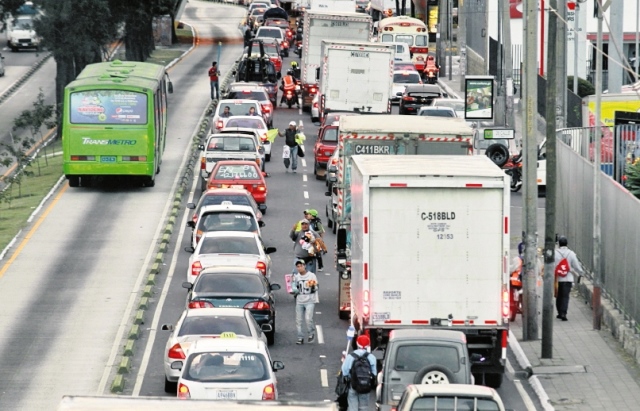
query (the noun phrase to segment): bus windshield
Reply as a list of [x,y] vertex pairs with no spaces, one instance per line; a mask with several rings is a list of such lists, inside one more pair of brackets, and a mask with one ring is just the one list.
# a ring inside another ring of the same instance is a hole
[[147,124],[147,95],[142,93],[119,90],[94,90],[90,91],[78,92],[71,93],[69,109],[70,117],[70,122],[74,124],[107,124],[111,125],[124,124],[138,124],[142,125]]

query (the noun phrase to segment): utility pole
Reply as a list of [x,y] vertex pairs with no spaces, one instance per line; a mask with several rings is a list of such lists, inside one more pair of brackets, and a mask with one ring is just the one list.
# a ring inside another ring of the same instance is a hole
[[446,23],[445,9],[444,8],[446,4],[446,0],[439,0],[438,5],[438,29],[436,35],[436,58],[437,62],[440,66],[439,76],[447,76],[447,67],[446,60],[444,52],[444,48],[446,43],[444,35],[445,31],[448,26]]
[[537,83],[538,61],[537,56],[538,46],[537,41],[538,17],[537,0],[525,0],[524,51],[525,49],[524,70],[525,97],[524,106],[523,126],[524,136],[523,158],[524,178],[524,242],[525,246],[524,265],[523,323],[523,340],[538,340],[537,281],[537,172],[537,135],[536,131],[537,95]]
[[459,0],[458,11],[458,43],[460,58],[459,66],[460,82],[460,89],[464,91],[464,79],[466,75],[466,46],[467,42],[466,33],[467,8],[466,4],[466,0]]
[[509,4],[509,0],[499,0],[501,8],[500,13],[501,13],[502,33],[503,55],[504,67],[503,80],[505,83],[505,127],[510,128],[515,128],[515,124],[513,108],[513,91],[514,87],[513,82],[513,66],[512,55],[511,32]]
[[[565,0],[549,2],[556,5],[550,8],[558,11],[558,17],[552,12],[549,14],[554,14],[557,29],[556,42],[556,55],[561,57],[554,60],[556,65],[556,83],[558,86],[558,91],[556,95],[557,108],[556,119],[556,128],[566,128],[567,108],[567,94],[568,90],[567,83],[567,26],[564,24],[567,19],[567,6]],[[549,21],[549,28],[551,25],[551,21]],[[547,58],[548,63],[552,61]],[[548,39],[549,43],[553,40]],[[547,142],[549,141],[547,135]]]
[[[556,201],[556,124],[557,114],[556,110],[557,94],[567,91],[562,89],[562,82],[556,77],[560,70],[554,70],[552,66],[547,70],[546,111],[546,159],[547,163],[546,178],[545,221],[544,265],[542,318],[542,345],[541,354],[542,358],[552,358],[554,309],[553,299],[555,270]],[[562,56],[559,60],[566,60],[564,55],[557,53],[559,32],[558,27],[558,18],[553,11],[557,9],[557,0],[549,0],[549,6],[551,10],[548,21],[548,38],[547,61],[551,63],[556,61],[559,66],[558,55]],[[564,26],[564,21],[560,24]]]
[[603,58],[602,54],[603,28],[603,10],[602,0],[595,0],[597,7],[597,39],[595,85],[596,98],[595,105],[595,125],[596,123],[594,146],[594,172],[593,176],[594,180],[593,189],[594,196],[593,213],[593,262],[594,280],[592,297],[593,317],[593,329],[597,330],[601,329],[601,251],[601,181],[600,177],[601,171],[601,141],[602,137],[601,118],[602,76],[602,66]]
[[452,74],[453,70],[452,69],[453,65],[452,58],[453,50],[452,52],[453,44],[453,25],[452,0],[446,0],[447,4],[447,24],[448,46],[449,47],[448,54],[448,67],[449,69],[448,74],[448,78],[450,82],[452,79]]
[[573,79],[573,93],[578,95],[578,84],[579,80],[578,71],[579,41],[579,27],[580,3],[576,3],[574,17],[575,18],[574,25],[574,39],[573,46],[574,44]]
[[[623,23],[624,1],[612,1],[610,4],[609,23],[610,29],[608,45],[609,62],[615,61],[623,64],[623,68],[627,66],[625,63],[627,60],[622,51],[623,39]],[[622,67],[614,63],[610,63],[608,69],[608,89],[609,93],[620,93],[624,75]]]

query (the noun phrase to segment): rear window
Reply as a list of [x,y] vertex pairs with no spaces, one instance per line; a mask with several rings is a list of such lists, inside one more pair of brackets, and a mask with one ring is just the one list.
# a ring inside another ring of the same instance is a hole
[[215,175],[215,180],[231,180],[238,179],[251,180],[255,180],[260,179],[260,175],[257,166],[251,165],[222,165],[217,168]]
[[445,117],[455,117],[455,116],[454,112],[447,110],[424,110],[419,113],[420,116]]
[[[267,96],[265,91],[259,90],[246,90],[242,91],[231,91],[229,94],[229,98],[234,99],[232,98],[243,99],[254,100],[261,101],[268,100],[268,96]],[[247,111],[248,113],[248,108]]]
[[395,73],[394,76],[393,82],[395,83],[408,84],[419,84],[421,80],[420,81],[420,76],[417,72],[413,72],[411,73]]
[[250,329],[246,319],[243,317],[206,316],[205,316],[187,316],[183,322],[179,332],[177,336],[196,335],[219,335],[225,332],[232,332],[238,335],[247,336],[251,336]]
[[244,383],[261,381],[269,379],[268,365],[264,355],[257,353],[231,352],[212,352],[210,353],[203,353],[190,356],[183,378],[193,381],[221,383]]
[[257,243],[254,237],[204,237],[199,241],[202,242],[200,253],[211,254],[219,253],[222,254],[247,254],[258,255],[259,251]]
[[225,108],[229,107],[230,116],[243,116],[249,114],[249,110],[252,106],[257,112],[258,106],[257,108],[258,102],[239,102],[230,104],[228,103],[219,106],[218,115],[221,115],[224,111]]
[[241,293],[255,295],[264,293],[265,287],[259,275],[255,274],[229,273],[231,274],[205,274],[196,283],[194,287],[195,292],[200,293],[224,294],[228,295]]
[[205,195],[199,207],[211,205],[220,205],[224,201],[229,201],[235,205],[244,205],[251,206],[250,202],[247,196],[241,195],[225,195],[212,194],[208,195]]
[[445,99],[441,99],[435,104],[440,107],[449,107],[456,111],[464,111],[464,103],[462,102],[452,101],[448,101]]
[[406,345],[399,347],[397,351],[395,369],[398,371],[409,371],[416,372],[426,366],[433,365],[438,365],[443,366],[455,373],[459,371],[460,367],[457,348],[449,346],[427,345]]
[[499,405],[495,401],[488,399],[480,399],[472,397],[451,397],[440,396],[436,397],[422,397],[415,400],[411,407],[411,411],[441,411],[500,411]]
[[260,28],[256,34],[256,37],[266,37],[280,39],[282,38],[282,33],[281,29],[264,29]]
[[225,127],[238,127],[243,128],[262,129],[266,129],[264,124],[259,117],[254,119],[242,118],[243,119],[237,118],[231,118],[226,122]]
[[[259,230],[252,215],[240,212],[213,212],[211,213],[205,213],[198,221],[198,228],[203,231],[207,232],[216,231],[246,231],[251,232]],[[211,247],[213,251],[209,250],[206,251],[216,253],[223,252],[225,251],[215,251],[218,249],[224,249],[217,244]],[[202,254],[204,251],[200,250]]]
[[338,140],[338,129],[334,128],[330,128],[330,129],[325,130],[323,137],[323,141],[333,142],[337,142]]
[[236,151],[248,152],[252,152],[256,151],[256,147],[253,139],[249,137],[220,137],[218,138],[212,138],[210,139],[207,147],[207,151],[219,152]]

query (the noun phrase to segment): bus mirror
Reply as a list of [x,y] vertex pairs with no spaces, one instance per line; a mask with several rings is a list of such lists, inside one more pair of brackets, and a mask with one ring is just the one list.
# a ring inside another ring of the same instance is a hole
[[173,93],[173,87],[172,82],[169,82],[168,85],[168,93]]

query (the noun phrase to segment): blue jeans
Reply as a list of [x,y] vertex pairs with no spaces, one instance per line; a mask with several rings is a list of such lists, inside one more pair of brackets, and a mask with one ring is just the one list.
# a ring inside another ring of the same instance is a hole
[[290,151],[291,167],[294,172],[297,168],[297,161],[298,157],[297,155],[299,146],[298,148],[297,144],[295,147],[290,147]]
[[[317,258],[313,258],[309,261],[305,263],[307,271],[316,274],[316,264]],[[294,257],[294,264],[292,272],[295,276],[298,272],[295,265],[298,260],[300,260],[301,259],[296,257],[295,259]]]
[[308,303],[302,304],[296,303],[296,322],[297,334],[299,339],[305,339],[305,334],[303,331],[303,318],[306,323],[308,335],[315,335],[315,326],[313,318],[314,310],[315,303]]
[[[211,99],[218,98],[219,100],[220,96],[219,91],[219,86],[218,81],[212,81],[210,82],[211,90]],[[214,94],[214,89],[215,91],[215,97]]]
[[356,391],[349,387],[348,395],[347,400],[348,398],[348,411],[369,411],[369,403],[370,393],[362,394],[357,393]]

